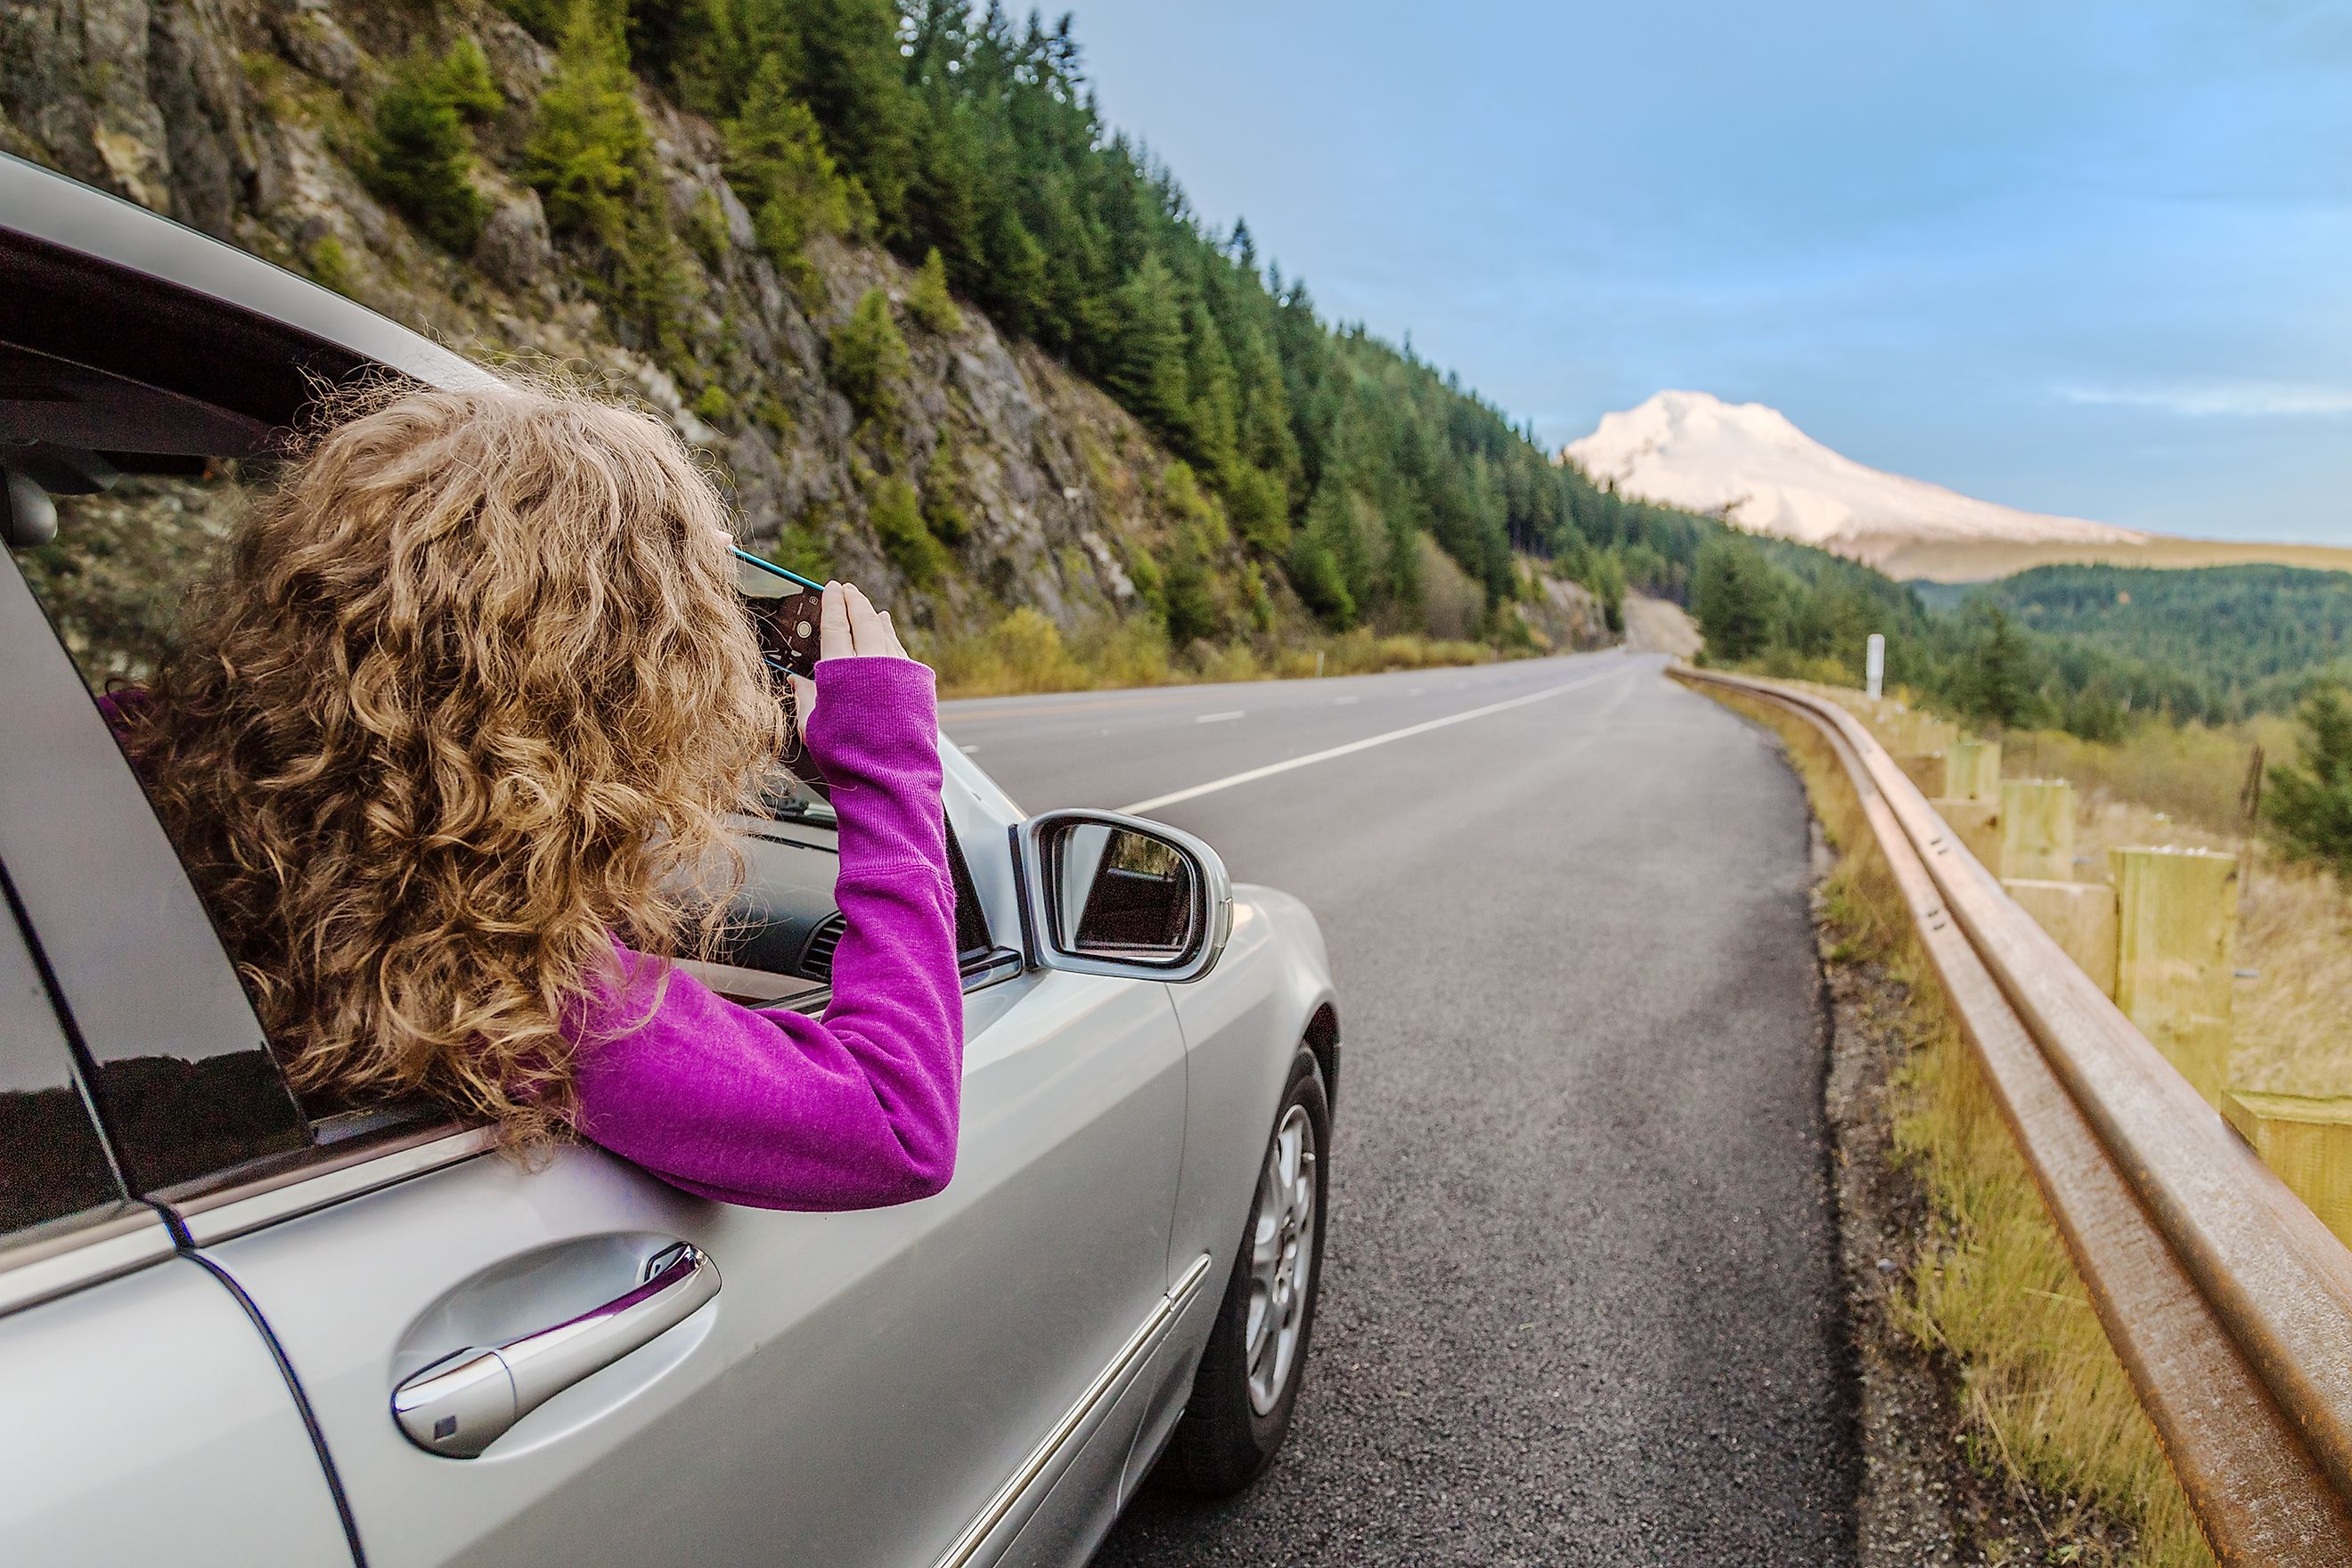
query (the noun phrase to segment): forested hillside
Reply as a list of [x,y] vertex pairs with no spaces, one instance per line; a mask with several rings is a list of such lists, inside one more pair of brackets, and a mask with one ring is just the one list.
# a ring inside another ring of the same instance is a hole
[[1916,690],[1937,707],[1990,726],[2061,728],[2091,739],[2116,739],[2143,715],[2216,721],[2237,716],[2230,700],[2157,644],[2104,636],[2095,628],[2040,630],[1996,596],[1974,595],[1942,611],[1931,610],[1914,589],[1840,557],[1781,542],[1727,531],[1701,545],[1696,562],[1691,602],[1713,658],[1845,684],[1859,684],[1865,638],[1874,631],[1887,636],[1887,681]]
[[2042,567],[1980,587],[1970,596],[2000,606],[2024,627],[2064,640],[2083,641],[2173,672],[2199,689],[2197,702],[2207,717],[2233,718],[2256,710],[2284,711],[2294,707],[2315,676],[2352,677],[2352,574],[2259,565],[2172,570],[2090,566]]

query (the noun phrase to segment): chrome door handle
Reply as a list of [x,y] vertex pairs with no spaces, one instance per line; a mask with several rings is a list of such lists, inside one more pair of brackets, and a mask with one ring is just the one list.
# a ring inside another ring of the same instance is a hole
[[721,1280],[715,1264],[700,1248],[680,1243],[648,1261],[644,1283],[626,1294],[561,1324],[491,1348],[467,1347],[404,1380],[392,1394],[392,1414],[405,1435],[419,1447],[445,1457],[475,1458],[526,1415],[563,1389],[633,1352],[683,1321],[719,1293]]

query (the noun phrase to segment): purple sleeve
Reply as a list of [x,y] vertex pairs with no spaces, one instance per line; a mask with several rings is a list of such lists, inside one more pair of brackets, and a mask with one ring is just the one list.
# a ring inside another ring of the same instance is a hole
[[580,1046],[577,1086],[583,1134],[683,1189],[726,1202],[771,1208],[833,1210],[887,1205],[934,1194],[953,1174],[961,1078],[962,1010],[940,795],[941,773],[931,670],[909,659],[825,659],[815,668],[819,699],[804,738],[830,785],[839,825],[838,901],[847,926],[834,960],[832,1000],[823,1019],[745,1008],[719,997],[688,975],[622,948],[623,985],[585,1007],[572,1035]]

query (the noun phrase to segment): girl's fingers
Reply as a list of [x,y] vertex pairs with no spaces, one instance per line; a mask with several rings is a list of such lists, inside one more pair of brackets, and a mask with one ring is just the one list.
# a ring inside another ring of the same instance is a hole
[[822,596],[819,660],[853,656],[856,651],[851,624],[848,598],[856,590],[837,582],[828,581]]
[[807,678],[793,674],[787,677],[794,695],[794,711],[798,722],[804,731],[817,703],[817,689],[814,682]]
[[848,618],[856,653],[860,657],[871,657],[887,652],[886,643],[896,641],[888,631],[886,620],[862,591],[853,584],[845,584]]

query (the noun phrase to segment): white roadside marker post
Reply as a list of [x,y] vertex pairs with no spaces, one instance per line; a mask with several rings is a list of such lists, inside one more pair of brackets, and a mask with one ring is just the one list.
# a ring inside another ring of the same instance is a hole
[[1866,643],[1866,694],[1874,702],[1882,697],[1885,664],[1885,640],[1884,634],[1872,633],[1868,636]]

